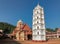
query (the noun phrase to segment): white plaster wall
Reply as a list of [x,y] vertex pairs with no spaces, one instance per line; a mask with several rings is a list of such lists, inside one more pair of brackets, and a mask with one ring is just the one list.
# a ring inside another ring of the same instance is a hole
[[[41,8],[38,4],[36,8],[35,6],[35,9],[33,11],[33,27],[32,25],[33,35],[32,33],[33,38],[31,39],[35,40],[39,40],[37,41],[42,40],[46,40],[46,39],[45,35],[46,37],[45,32],[45,28],[44,15],[43,8]],[[39,26],[39,29],[37,29],[37,26]],[[43,29],[43,32],[40,31]],[[38,10],[39,13],[37,13]],[[41,24],[42,22],[43,26]],[[40,19],[42,18],[43,20]],[[39,31],[39,35],[38,33]],[[42,10],[41,11],[41,9],[42,9]],[[41,16],[42,14],[42,17]],[[37,18],[38,16],[38,19]],[[37,22],[38,21],[38,24]],[[43,36],[42,37],[42,35],[43,35]]]

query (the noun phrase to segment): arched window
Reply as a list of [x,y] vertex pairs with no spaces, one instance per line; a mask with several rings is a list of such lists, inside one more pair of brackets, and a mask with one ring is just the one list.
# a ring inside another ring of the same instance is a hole
[[44,32],[44,30],[42,28],[40,32],[41,32],[42,35]]
[[38,10],[37,13],[38,15],[40,12],[40,10]]
[[37,29],[39,29],[39,26],[37,26]]
[[38,20],[37,23],[39,23]]
[[40,11],[37,11],[37,15],[39,12]]
[[36,33],[39,35],[39,32]]
[[37,15],[37,20],[39,18]]
[[42,23],[41,25],[42,29],[44,25]]
[[44,35],[42,35],[41,37],[42,41],[44,39]]

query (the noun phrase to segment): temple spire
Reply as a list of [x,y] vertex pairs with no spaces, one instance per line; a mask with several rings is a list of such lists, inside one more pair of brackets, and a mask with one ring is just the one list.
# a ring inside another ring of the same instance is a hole
[[[45,28],[45,20],[42,20],[40,19],[44,19],[44,11],[40,5],[39,6],[39,2],[38,1],[37,5],[33,10],[33,14],[32,27],[32,40],[37,41],[46,41],[46,37]],[[44,25],[39,25],[41,24],[43,24]],[[41,15],[42,15],[42,16],[41,17]],[[40,23],[40,24],[39,24],[39,23]]]
[[38,4],[39,6],[39,1]]
[[37,7],[38,6],[40,6],[38,1]]

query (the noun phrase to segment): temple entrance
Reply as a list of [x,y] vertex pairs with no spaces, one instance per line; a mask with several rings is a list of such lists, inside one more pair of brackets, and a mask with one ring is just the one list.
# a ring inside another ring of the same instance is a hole
[[59,37],[60,39],[60,36]]
[[32,40],[32,35],[30,34],[28,34],[27,37],[28,40]]

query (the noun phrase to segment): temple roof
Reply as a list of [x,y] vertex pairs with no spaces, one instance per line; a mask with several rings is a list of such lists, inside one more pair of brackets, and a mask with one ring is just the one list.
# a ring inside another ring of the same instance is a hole
[[24,30],[29,30],[27,31],[31,30],[29,26],[26,24],[24,24],[23,29]]

